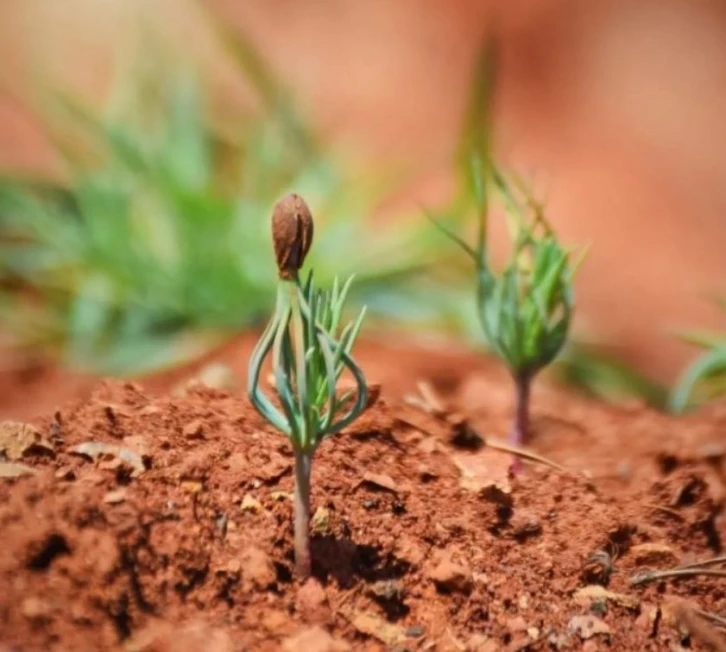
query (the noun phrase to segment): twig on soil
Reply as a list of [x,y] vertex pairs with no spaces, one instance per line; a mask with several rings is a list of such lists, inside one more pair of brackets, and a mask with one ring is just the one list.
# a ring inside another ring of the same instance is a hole
[[726,564],[726,556],[721,556],[697,562],[683,566],[682,568],[689,569],[703,568],[716,565],[722,564]]
[[486,446],[495,450],[506,452],[530,461],[537,462],[550,467],[565,474],[571,474],[569,470],[553,461],[531,451],[489,438],[483,438]]
[[440,400],[433,387],[428,381],[418,381],[416,385],[422,399],[422,405],[426,406],[427,410],[432,414],[439,416],[445,416],[447,411],[446,408]]
[[636,586],[663,579],[698,576],[703,576],[726,577],[726,570],[717,570],[705,568],[684,568],[669,569],[662,571],[643,571],[633,576],[630,581],[631,586]]
[[678,601],[673,606],[673,611],[678,622],[694,637],[716,652],[726,652],[726,641],[716,632],[709,627],[703,619],[702,612],[694,609],[685,603]]
[[340,612],[347,603],[350,602],[351,598],[360,592],[362,588],[362,585],[358,585],[347,591],[342,596],[338,601],[331,605],[333,612],[336,613]]
[[[446,408],[437,395],[431,384],[425,381],[418,381],[417,386],[420,396],[408,395],[403,399],[407,404],[428,414],[452,426],[455,414]],[[569,475],[570,471],[553,461],[529,450],[484,436],[467,423],[467,427],[484,441],[484,445],[492,449],[511,454],[523,459],[545,465]],[[418,428],[416,424],[405,422],[412,426]]]
[[644,504],[644,507],[648,507],[654,511],[661,511],[667,514],[676,518],[681,521],[685,520],[684,519],[683,515],[679,513],[675,510],[668,507],[662,505],[652,504]]
[[707,620],[720,627],[726,628],[726,618],[700,609],[694,609],[695,613],[702,618]]
[[643,571],[635,575],[631,579],[631,585],[635,586],[657,580],[678,577],[703,576],[726,577],[726,569],[714,569],[709,567],[722,564],[726,564],[726,555],[722,555],[713,558],[696,562],[675,568],[658,571]]

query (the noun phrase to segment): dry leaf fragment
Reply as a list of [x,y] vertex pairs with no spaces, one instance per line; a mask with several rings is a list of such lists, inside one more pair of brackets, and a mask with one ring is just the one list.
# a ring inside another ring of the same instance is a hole
[[383,489],[393,493],[397,493],[400,491],[394,480],[390,476],[383,474],[366,473],[358,486],[363,485],[368,485],[374,488]]
[[95,462],[104,457],[109,457],[117,459],[129,465],[133,470],[132,477],[136,477],[142,474],[146,469],[142,457],[137,453],[129,449],[102,442],[85,442],[73,447],[70,452],[74,454],[83,456],[88,458]]
[[117,490],[111,491],[105,494],[103,501],[108,504],[118,504],[122,502],[126,499],[126,489],[119,489]]
[[317,508],[310,521],[310,529],[313,534],[324,535],[329,533],[331,516],[330,510],[322,506]]
[[578,604],[588,607],[595,602],[611,602],[630,610],[637,610],[640,605],[640,599],[636,596],[632,596],[616,593],[608,590],[604,587],[599,585],[590,585],[579,589],[574,593],[573,598]]
[[293,499],[293,495],[291,493],[282,491],[274,491],[270,493],[270,499],[274,501],[280,502]]
[[653,542],[645,542],[647,543],[637,544],[631,548],[630,553],[634,558],[634,563],[639,566],[648,566],[671,565],[678,563],[679,559],[679,555],[669,546],[663,543]]
[[195,494],[201,493],[203,489],[203,483],[199,481],[195,480],[184,480],[180,482],[180,488],[184,491],[188,493]]
[[33,474],[37,473],[34,469],[24,464],[7,462],[0,462],[0,478],[16,478],[24,475]]
[[53,452],[53,446],[46,440],[38,429],[29,424],[13,421],[4,421],[0,423],[0,453],[4,453],[5,457],[10,461],[15,461],[19,460],[28,453],[33,452]]
[[251,493],[246,493],[243,498],[241,503],[240,510],[245,511],[251,512],[257,514],[261,513],[263,507],[259,500],[257,500]]
[[138,454],[141,458],[147,468],[150,464],[151,460],[151,451],[148,438],[142,435],[130,435],[123,438],[121,442],[121,447]]
[[405,631],[400,627],[389,622],[373,613],[350,610],[346,610],[341,612],[356,630],[363,634],[373,637],[388,646],[395,646],[405,638]]
[[460,472],[460,485],[462,489],[482,495],[486,492],[495,491],[505,496],[510,496],[512,491],[509,476],[509,468],[511,461],[508,456],[486,450],[475,453],[453,453],[449,456]]
[[708,648],[717,652],[726,652],[726,640],[700,616],[697,608],[687,600],[675,597],[667,597],[663,605],[663,611],[674,619],[678,628],[683,634],[687,634],[703,642]]
[[204,439],[204,426],[201,420],[196,419],[186,424],[183,428],[182,431],[183,436],[187,439]]

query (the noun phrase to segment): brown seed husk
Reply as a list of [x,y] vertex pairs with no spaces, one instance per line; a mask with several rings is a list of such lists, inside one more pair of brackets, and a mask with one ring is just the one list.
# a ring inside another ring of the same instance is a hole
[[284,280],[293,280],[301,267],[310,248],[313,235],[313,219],[309,208],[303,199],[295,193],[291,193],[279,200],[273,209],[272,218],[272,233],[275,254],[280,278]]

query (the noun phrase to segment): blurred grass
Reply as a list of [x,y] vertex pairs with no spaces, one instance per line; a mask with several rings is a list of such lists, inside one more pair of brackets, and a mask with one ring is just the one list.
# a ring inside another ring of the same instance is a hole
[[[682,373],[669,396],[668,406],[672,412],[679,413],[717,398],[726,395],[726,334],[698,331],[690,331],[679,335],[682,340],[698,348],[702,351]],[[726,301],[718,298],[715,303],[722,309],[726,308]]]
[[[66,166],[68,181],[22,178],[7,172],[0,179],[0,317],[23,347],[55,349],[64,363],[102,373],[131,374],[171,364],[193,355],[209,345],[207,335],[224,334],[257,324],[267,313],[275,296],[276,276],[269,239],[269,210],[281,195],[294,189],[312,204],[319,224],[309,262],[323,285],[336,276],[357,274],[354,301],[368,303],[377,315],[399,313],[406,303],[404,279],[424,266],[431,251],[419,225],[367,229],[367,216],[387,189],[384,180],[346,177],[344,166],[323,148],[242,36],[227,32],[224,36],[240,68],[263,100],[263,112],[242,114],[238,125],[221,133],[210,126],[203,87],[193,75],[162,64],[150,66],[147,52],[143,66],[122,77],[123,86],[116,89],[115,102],[100,117],[71,97],[51,89],[44,112],[49,131]],[[423,320],[439,310],[416,311]]]
[[[262,109],[240,111],[237,121],[222,128],[210,119],[209,92],[196,74],[180,67],[154,47],[137,53],[137,61],[121,72],[109,104],[99,114],[57,89],[47,88],[38,108],[65,167],[64,179],[24,178],[10,171],[0,174],[0,318],[20,349],[54,354],[60,363],[102,374],[133,375],[183,362],[230,334],[263,323],[274,302],[276,278],[268,230],[270,208],[281,195],[292,190],[303,195],[314,210],[317,228],[309,262],[321,284],[329,284],[335,276],[357,275],[351,294],[351,309],[367,303],[373,327],[391,325],[449,331],[483,347],[468,265],[444,245],[421,213],[397,216],[385,226],[370,227],[370,215],[398,181],[389,170],[365,176],[323,145],[287,93],[246,39],[209,17],[242,77],[251,84]],[[488,42],[477,65],[458,155],[460,191],[436,217],[455,231],[478,218],[467,173],[470,148],[489,143],[495,44]],[[612,357],[572,343],[555,367],[561,379],[606,399],[634,394],[660,407],[664,393]]]

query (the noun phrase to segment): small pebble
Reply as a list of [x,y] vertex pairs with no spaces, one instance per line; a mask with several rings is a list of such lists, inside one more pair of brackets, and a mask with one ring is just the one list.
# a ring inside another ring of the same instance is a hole
[[405,635],[411,638],[419,638],[425,634],[425,630],[423,626],[417,625],[413,625],[406,630]]
[[104,497],[104,502],[108,504],[118,504],[124,502],[126,498],[126,489],[119,489],[112,491],[108,492]]

